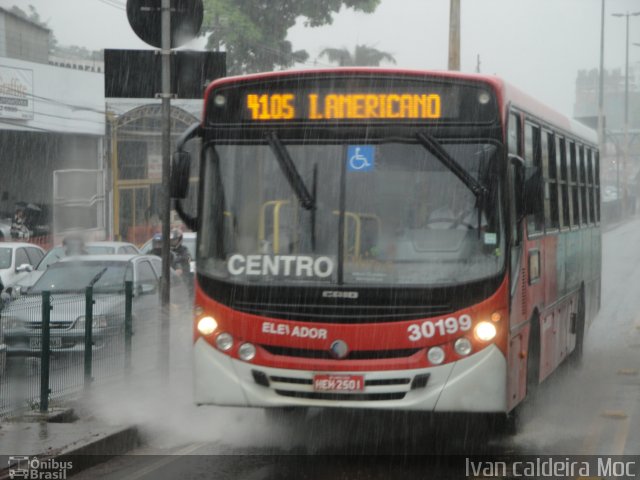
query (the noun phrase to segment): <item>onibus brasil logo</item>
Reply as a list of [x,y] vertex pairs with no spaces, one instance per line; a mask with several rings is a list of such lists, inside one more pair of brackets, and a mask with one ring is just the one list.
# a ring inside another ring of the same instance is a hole
[[52,458],[40,459],[36,457],[22,456],[9,456],[8,462],[9,464],[9,479],[58,480],[62,480],[67,479],[67,472],[73,468],[72,462],[68,461],[62,461]]

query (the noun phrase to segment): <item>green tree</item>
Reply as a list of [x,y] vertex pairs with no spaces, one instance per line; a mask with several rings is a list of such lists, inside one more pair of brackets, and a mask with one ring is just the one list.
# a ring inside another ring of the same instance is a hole
[[305,26],[315,27],[333,23],[333,14],[344,7],[367,13],[373,12],[381,0],[205,0],[205,33],[208,37],[207,48],[216,50],[223,49],[227,52],[227,67],[230,74],[250,73],[291,67],[294,63],[306,61],[310,55],[304,50],[294,50],[292,44],[286,39],[288,31],[300,17],[304,18]]
[[353,52],[349,51],[346,47],[340,49],[332,48],[327,48],[323,49],[319,56],[326,57],[329,62],[336,63],[340,66],[379,66],[382,61],[387,61],[395,65],[396,61],[392,54],[377,49],[366,45],[356,45]]

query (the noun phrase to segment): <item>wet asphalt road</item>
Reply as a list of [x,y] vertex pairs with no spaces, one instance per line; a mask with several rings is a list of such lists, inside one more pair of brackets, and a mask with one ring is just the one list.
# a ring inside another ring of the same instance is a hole
[[578,372],[563,367],[544,383],[535,402],[523,408],[521,432],[511,437],[491,431],[486,418],[457,418],[419,414],[330,411],[311,411],[305,421],[278,424],[266,419],[261,410],[192,406],[191,401],[188,355],[190,323],[174,325],[170,379],[146,378],[107,399],[98,392],[91,405],[102,418],[115,422],[139,424],[145,443],[130,455],[116,458],[73,476],[79,479],[171,479],[175,478],[256,479],[432,479],[465,478],[465,456],[472,455],[588,455],[640,455],[640,223],[638,219],[605,233],[603,244],[603,295],[601,312],[587,335],[583,368]]

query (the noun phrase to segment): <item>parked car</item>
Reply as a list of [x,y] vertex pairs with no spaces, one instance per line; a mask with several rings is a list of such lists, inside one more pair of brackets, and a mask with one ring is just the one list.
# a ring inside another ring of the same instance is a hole
[[[2,323],[2,318],[0,313],[0,378],[4,376],[6,369],[7,346],[4,341],[4,331]],[[0,312],[2,309],[2,301],[0,298]]]
[[37,245],[21,242],[4,242],[0,244],[0,278],[5,288],[10,286],[25,277],[36,268],[45,255],[45,251]]
[[[136,246],[128,242],[110,241],[97,241],[86,243],[85,247],[88,254],[137,254],[141,252]],[[59,245],[48,251],[40,264],[38,264],[36,269],[39,271],[44,271],[51,264],[66,256],[65,250],[63,246]]]
[[0,218],[0,242],[7,241],[11,239],[11,232],[10,234],[11,226],[11,218]]
[[[32,272],[12,284],[15,289],[23,291],[35,284],[45,270],[52,264],[67,256],[64,247],[60,245],[55,247],[48,251]],[[110,241],[96,241],[94,242],[88,242],[85,246],[88,254],[138,254],[139,250],[136,246],[128,242]]]
[[[124,281],[130,278],[133,282],[133,309],[134,325],[142,324],[152,325],[159,320],[160,304],[158,300],[158,289],[160,274],[160,262],[157,257],[141,255],[83,255],[64,258],[50,265],[28,292],[21,295],[5,307],[3,315],[5,343],[9,354],[35,354],[41,349],[42,307],[42,291],[51,291],[52,307],[50,321],[50,348],[53,353],[84,351],[85,287],[94,280],[93,339],[94,349],[101,349],[116,335],[120,335],[124,330]],[[175,302],[188,300],[187,288],[182,282],[172,281],[171,295]]]

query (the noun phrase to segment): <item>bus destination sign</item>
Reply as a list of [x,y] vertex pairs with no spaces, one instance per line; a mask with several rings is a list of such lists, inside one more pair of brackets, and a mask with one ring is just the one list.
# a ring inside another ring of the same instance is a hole
[[[248,93],[245,97],[246,112],[248,119],[258,121],[303,119],[308,120],[346,120],[369,119],[438,119],[442,117],[442,100],[439,94],[431,93],[425,94],[403,93],[329,93],[322,95],[315,93],[310,93],[300,99],[295,93],[282,93],[270,94]],[[303,108],[299,108],[300,102],[304,103]]]
[[317,79],[301,76],[285,79],[256,81],[222,86],[211,91],[209,96],[210,106],[207,111],[207,123],[219,125],[241,124],[290,123],[320,124],[326,122],[421,122],[493,122],[498,118],[497,101],[490,87],[479,82],[471,83],[444,81],[431,78],[385,77],[355,76]]

